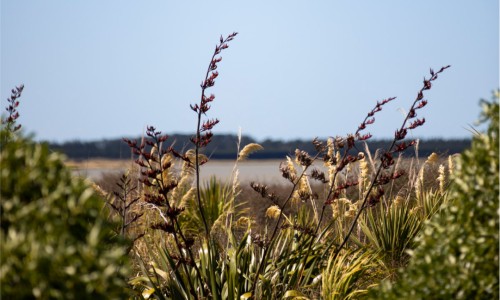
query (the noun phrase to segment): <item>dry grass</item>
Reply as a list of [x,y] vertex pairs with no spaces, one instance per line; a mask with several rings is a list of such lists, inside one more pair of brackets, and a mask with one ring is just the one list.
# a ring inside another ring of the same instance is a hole
[[[274,192],[282,199],[286,199],[289,192],[289,182],[282,177],[278,169],[280,164],[284,160],[251,160],[239,162],[238,167],[239,173],[238,178],[240,183],[241,191],[236,200],[237,203],[242,203],[244,208],[248,209],[248,216],[259,231],[265,227],[272,225],[276,222],[265,217],[266,211],[272,203],[256,194],[249,184],[252,181],[267,183],[270,190]],[[92,159],[83,161],[68,161],[67,165],[76,171],[91,173],[92,170],[103,173],[101,177],[92,178],[96,184],[106,191],[111,192],[116,189],[116,185],[122,173],[136,168],[131,160]],[[405,197],[415,189],[411,184],[419,174],[419,169],[426,159],[405,158],[398,163],[406,172],[405,177],[393,182],[388,189],[388,199],[394,199],[398,196]],[[206,183],[213,175],[223,182],[230,180],[230,175],[234,166],[234,160],[212,160],[202,167],[201,180]],[[426,188],[438,189],[438,183],[436,179],[438,175],[438,169],[441,164],[448,165],[445,157],[436,162],[425,167],[424,182]],[[312,191],[322,196],[325,192],[323,185],[312,182]],[[357,189],[352,189],[346,196],[351,199],[355,200],[359,198]],[[284,212],[288,214],[297,212],[298,205],[286,207]],[[332,216],[330,207],[325,215]]]

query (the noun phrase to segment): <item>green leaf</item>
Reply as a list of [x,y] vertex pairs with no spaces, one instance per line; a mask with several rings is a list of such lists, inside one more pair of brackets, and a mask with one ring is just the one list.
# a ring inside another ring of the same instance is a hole
[[309,300],[309,298],[302,293],[298,291],[294,290],[289,290],[285,293],[284,298],[289,298],[293,297],[293,299],[300,300]]
[[156,289],[152,287],[147,289],[142,292],[142,297],[143,295],[144,299],[149,299],[149,298],[153,293],[154,295],[155,290]]

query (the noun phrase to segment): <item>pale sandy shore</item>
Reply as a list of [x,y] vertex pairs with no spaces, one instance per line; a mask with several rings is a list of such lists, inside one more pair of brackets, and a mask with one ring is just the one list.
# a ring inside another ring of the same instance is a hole
[[[250,182],[252,181],[264,183],[286,183],[286,180],[282,178],[279,168],[281,160],[250,160],[237,163],[238,177],[241,182]],[[105,173],[122,173],[133,167],[133,163],[129,160],[119,160],[93,159],[82,161],[68,161],[67,165],[73,170],[73,174],[80,176],[87,177],[93,180],[99,180]],[[230,180],[235,166],[235,162],[231,160],[212,160],[201,167],[201,180],[208,180],[212,175],[224,181]]]

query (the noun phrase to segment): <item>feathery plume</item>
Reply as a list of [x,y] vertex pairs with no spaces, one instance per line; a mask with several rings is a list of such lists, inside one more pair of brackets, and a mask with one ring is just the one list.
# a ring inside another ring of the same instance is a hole
[[195,171],[194,163],[193,163],[195,160],[195,151],[192,149],[190,149],[184,154],[187,159],[183,161],[181,172],[181,177],[182,177],[188,174],[194,175]]
[[362,156],[364,157],[359,161],[359,180],[358,178],[359,184],[359,194],[362,195],[366,185],[369,183],[369,179],[370,169],[368,158],[366,156]]
[[190,201],[195,198],[196,189],[195,187],[191,187],[188,191],[188,192],[184,194],[180,201],[179,207],[186,207],[189,201]]
[[354,218],[356,215],[358,210],[358,206],[355,204],[350,203],[348,206],[348,210],[346,212],[345,210],[344,217],[347,218]]
[[370,167],[366,157],[364,156],[360,161],[359,159],[360,165],[360,177],[364,180],[368,178],[370,171]]
[[[345,198],[339,198],[334,201],[332,205],[333,218],[335,219],[341,216],[345,216],[345,214],[349,209],[350,206],[353,205],[351,201],[349,199]],[[347,211],[346,209],[347,207]]]
[[432,164],[437,162],[439,158],[438,153],[437,155],[434,151],[427,159],[425,163],[426,164]]
[[248,227],[252,222],[250,221],[252,220],[247,217],[240,217],[235,223],[235,227],[238,228],[243,228]]
[[324,165],[328,167],[333,165],[333,161],[332,158],[335,157],[335,151],[334,140],[331,136],[327,141],[327,153],[326,158],[328,159],[325,159]]
[[293,160],[288,156],[287,157],[287,165],[290,172],[291,173],[295,176],[297,176],[297,171],[294,164]]
[[423,186],[424,176],[424,167],[422,166],[419,171],[416,178],[415,185],[415,194],[417,198],[421,196],[421,190]]
[[246,160],[251,153],[265,149],[259,144],[255,143],[252,143],[248,144],[239,152],[237,161],[242,161]]
[[277,219],[281,213],[281,212],[280,208],[276,205],[271,205],[266,211],[266,217],[273,219]]
[[449,176],[452,176],[454,171],[454,159],[452,155],[449,155],[448,158],[448,168]]
[[438,169],[438,175],[437,180],[439,184],[439,190],[441,194],[444,194],[445,178],[445,168],[443,164],[440,164],[439,168]]
[[393,206],[394,205],[397,207],[402,206],[404,202],[405,199],[402,196],[398,195],[397,195],[393,202]]
[[308,180],[306,176],[302,176],[298,184],[297,188],[293,194],[292,199],[292,204],[296,204],[300,203],[301,200],[304,201],[312,195],[312,191],[309,184]]

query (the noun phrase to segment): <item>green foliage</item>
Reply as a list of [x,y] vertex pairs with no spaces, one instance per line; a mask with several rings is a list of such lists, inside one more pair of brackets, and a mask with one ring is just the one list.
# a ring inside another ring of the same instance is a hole
[[0,163],[1,226],[0,235],[1,269],[0,279],[2,296],[8,299],[35,298],[48,299],[122,299],[128,296],[126,285],[127,272],[126,247],[122,241],[113,240],[112,230],[100,214],[103,202],[94,192],[90,184],[82,179],[72,177],[69,170],[64,166],[61,155],[50,152],[46,145],[34,143],[20,137],[2,144]]
[[188,278],[192,274],[187,274],[184,268],[176,267],[176,262],[173,257],[171,252],[167,247],[157,244],[152,240],[146,237],[147,241],[146,246],[150,255],[147,262],[140,257],[141,276],[134,277],[130,282],[134,289],[139,291],[141,296],[146,299],[191,299],[193,298],[189,291],[189,280],[195,280],[195,278]]
[[[200,191],[200,194],[202,206],[201,208],[206,219],[208,227],[211,231],[225,225],[227,216],[235,211],[235,205],[234,201],[236,196],[231,185],[223,183],[214,176],[212,176],[203,186]],[[183,230],[197,236],[204,231],[204,225],[200,210],[194,196],[186,204],[186,211],[180,218],[182,222]],[[243,211],[238,211],[238,215],[242,215]]]
[[[282,229],[274,240],[267,246],[272,249],[270,257],[264,261],[264,270],[260,275],[259,285],[255,292],[255,299],[278,299],[291,297],[318,290],[320,283],[322,264],[321,260],[327,253],[328,248],[323,244],[316,241],[306,260],[307,247],[312,240],[319,241],[325,237],[323,232],[315,240],[304,225],[304,217],[302,213],[297,218],[295,225]],[[203,243],[200,247],[196,261],[204,282],[215,282],[215,289],[211,289],[211,298],[228,300],[248,298],[252,296],[252,280],[262,256],[263,249],[257,237],[250,237],[250,227],[240,236],[235,235],[231,228],[226,228],[227,244],[222,246],[212,240],[209,244]],[[142,275],[133,279],[131,283],[146,297],[158,299],[193,299],[189,291],[188,279],[196,283],[197,289],[201,288],[191,267],[187,273],[182,267],[176,267],[177,262],[172,258],[175,254],[167,247],[158,244],[149,248],[149,253],[156,253],[149,262],[142,262]],[[306,267],[302,266],[305,260]]]
[[365,275],[372,269],[380,266],[377,257],[374,253],[350,250],[346,250],[341,252],[339,256],[334,260],[331,254],[327,264],[322,274],[322,299],[334,300],[335,299],[357,299],[363,295],[368,291],[360,286],[366,283],[369,275]]
[[499,131],[498,94],[493,102],[482,101],[483,110],[482,121],[490,121],[487,133],[475,135],[470,150],[465,151],[458,159],[449,197],[449,203],[444,205],[441,212],[435,215],[425,227],[419,240],[420,246],[415,250],[410,264],[406,270],[402,271],[400,280],[392,284],[386,282],[376,291],[372,295],[382,299],[499,299],[499,293],[499,151],[498,129]]
[[[211,290],[211,299],[222,299],[227,300],[238,299],[250,289],[251,279],[250,275],[255,272],[256,266],[255,249],[249,238],[248,231],[239,239],[234,235],[231,229],[227,229],[228,243],[223,250],[212,240],[208,245],[205,243],[201,245],[198,253],[199,257],[196,262],[201,272],[202,280],[206,282],[215,282],[216,288]],[[133,278],[130,282],[136,290],[141,292],[142,297],[154,299],[196,299],[189,291],[189,281],[196,283],[197,292],[200,293],[201,285],[192,266],[186,265],[187,269],[177,266],[177,262],[174,258],[175,254],[165,246],[158,244],[153,244],[148,242],[147,246],[150,254],[155,253],[148,261],[141,261],[141,276]],[[207,251],[210,246],[212,251]]]
[[421,227],[422,221],[416,216],[416,211],[411,209],[407,202],[400,205],[393,204],[386,208],[382,204],[368,211],[365,220],[361,219],[360,224],[363,231],[373,247],[379,252],[389,266],[397,265],[405,261],[405,250],[413,248],[415,235],[416,237]]
[[229,242],[226,248],[227,252],[227,260],[226,265],[223,269],[225,273],[223,278],[224,278],[226,282],[223,286],[222,299],[233,299],[244,298],[245,293],[250,290],[251,284],[251,274],[255,273],[257,266],[254,253],[254,245],[249,242],[250,232],[248,231],[238,240],[231,230],[228,229]]

